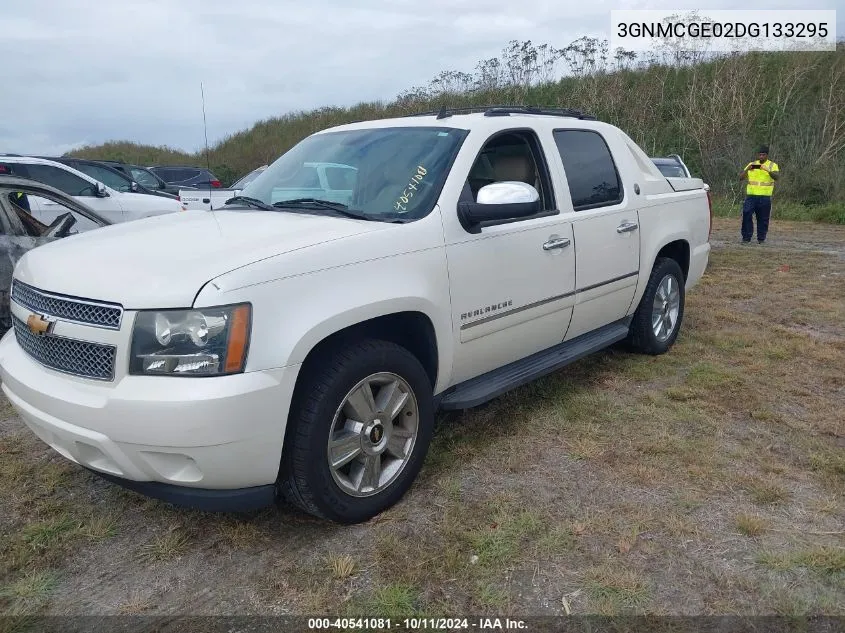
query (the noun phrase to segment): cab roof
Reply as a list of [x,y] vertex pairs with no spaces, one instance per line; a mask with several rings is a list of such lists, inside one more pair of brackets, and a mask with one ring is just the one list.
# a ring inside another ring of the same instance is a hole
[[592,116],[578,110],[562,108],[545,108],[529,106],[478,106],[467,108],[443,108],[439,110],[412,114],[405,116],[354,122],[325,129],[318,133],[392,127],[440,127],[466,130],[493,131],[522,126],[535,127],[542,120],[542,126],[593,129],[613,127],[609,124],[598,121]]

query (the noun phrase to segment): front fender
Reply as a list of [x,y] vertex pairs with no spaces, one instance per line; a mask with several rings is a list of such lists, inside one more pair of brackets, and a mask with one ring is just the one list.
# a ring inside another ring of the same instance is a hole
[[275,280],[225,291],[220,290],[215,283],[206,284],[195,300],[195,306],[199,307],[249,301],[253,307],[252,331],[246,371],[256,371],[270,369],[301,363],[320,341],[341,330],[377,317],[406,311],[419,312],[427,316],[433,325],[438,349],[438,377],[435,393],[448,384],[452,369],[452,343],[451,310],[445,254],[441,247],[428,249]]

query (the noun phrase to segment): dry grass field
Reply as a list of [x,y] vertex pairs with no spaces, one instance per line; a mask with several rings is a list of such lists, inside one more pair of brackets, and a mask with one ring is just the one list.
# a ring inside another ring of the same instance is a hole
[[440,416],[435,441],[420,479],[400,505],[365,525],[344,527],[313,520],[285,507],[237,517],[180,510],[117,488],[61,458],[30,434],[3,399],[0,420],[0,614],[324,614],[370,615],[492,613],[504,615],[575,614],[845,614],[845,227],[775,221],[766,247],[738,245],[738,219],[717,220],[711,264],[701,284],[688,295],[685,321],[678,343],[666,356],[645,358],[612,348],[476,410]]

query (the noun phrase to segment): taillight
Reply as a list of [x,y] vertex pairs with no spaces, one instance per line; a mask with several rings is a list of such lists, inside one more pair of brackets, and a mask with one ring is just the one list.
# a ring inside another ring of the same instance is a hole
[[218,180],[214,180],[210,181],[211,186],[215,188],[219,188],[222,186],[220,181]]
[[708,242],[710,241],[710,237],[712,233],[713,219],[712,199],[710,190],[707,191],[707,196],[709,212],[709,221],[708,238]]

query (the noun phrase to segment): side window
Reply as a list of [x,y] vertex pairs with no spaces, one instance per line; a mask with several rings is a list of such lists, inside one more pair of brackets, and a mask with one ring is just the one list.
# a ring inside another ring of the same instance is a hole
[[91,183],[68,172],[49,165],[29,164],[27,169],[31,178],[38,181],[56,188],[71,196],[95,196],[95,188]]
[[176,168],[161,168],[156,172],[166,183],[177,183],[186,179],[190,176],[184,174],[184,170]]
[[477,198],[478,192],[485,185],[503,181],[519,181],[532,185],[539,193],[544,214],[556,210],[548,169],[542,150],[536,137],[532,132],[522,131],[511,131],[494,135],[484,146],[470,171],[464,190],[470,192],[474,202]]
[[93,165],[84,164],[74,165],[75,169],[90,176],[95,179],[116,190],[122,192],[127,192],[131,189],[129,181],[117,174],[105,168]]
[[576,211],[612,205],[621,202],[623,195],[621,184],[610,150],[601,135],[596,132],[585,130],[558,130],[553,133],[561,157],[569,186],[573,206]]
[[17,176],[26,178],[30,177],[26,169],[26,165],[15,163],[0,163],[0,174]]

